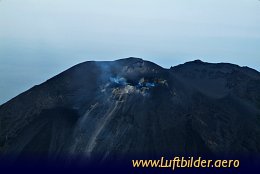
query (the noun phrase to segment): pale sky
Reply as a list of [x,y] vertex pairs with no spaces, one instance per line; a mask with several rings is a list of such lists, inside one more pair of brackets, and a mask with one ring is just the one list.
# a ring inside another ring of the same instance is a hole
[[140,57],[154,62],[166,68],[195,59],[199,59],[209,62],[228,62],[260,70],[260,0],[254,0],[91,0],[0,0],[0,105],[13,97],[35,85],[41,83],[64,70],[78,63],[89,60],[113,60],[126,57]]

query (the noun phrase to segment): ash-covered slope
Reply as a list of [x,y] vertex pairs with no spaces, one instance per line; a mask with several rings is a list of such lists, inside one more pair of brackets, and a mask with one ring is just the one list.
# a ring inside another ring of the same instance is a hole
[[34,87],[0,106],[0,154],[5,155],[11,155],[18,158],[24,155],[32,154],[37,155],[46,155],[52,158],[59,158],[65,155],[104,160],[109,159],[119,159],[131,156],[152,157],[164,155],[245,155],[249,156],[259,154],[260,150],[260,73],[249,68],[228,64],[215,64],[205,63],[198,60],[174,67],[170,69],[165,69],[151,62],[136,58],[128,58],[109,62],[87,62],[79,64],[71,68],[40,85]]

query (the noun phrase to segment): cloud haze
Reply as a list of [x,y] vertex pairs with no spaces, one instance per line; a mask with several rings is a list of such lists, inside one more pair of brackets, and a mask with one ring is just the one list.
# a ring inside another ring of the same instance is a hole
[[256,0],[143,0],[97,0],[93,1],[79,0],[3,0],[0,4],[0,104],[31,87],[44,81],[56,74],[78,63],[89,60],[113,60],[119,58],[134,56],[150,60],[166,68],[190,60],[199,59],[210,62],[229,62],[254,68],[260,71],[260,2]]

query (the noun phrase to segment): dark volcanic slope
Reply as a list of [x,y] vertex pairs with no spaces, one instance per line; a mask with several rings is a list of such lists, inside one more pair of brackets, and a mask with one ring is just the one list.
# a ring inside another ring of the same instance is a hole
[[0,107],[0,154],[12,154],[18,157],[22,155],[31,153],[53,157],[58,157],[70,154],[77,155],[88,158],[109,159],[114,158],[119,159],[123,157],[135,155],[148,156],[186,154],[230,155],[234,154],[243,155],[259,154],[260,150],[260,73],[249,68],[224,63],[218,64],[205,63],[198,60],[167,69],[162,68],[154,63],[135,58],[130,58],[109,62],[87,62],[79,64],[58,75],[42,84],[34,87],[11,100]]

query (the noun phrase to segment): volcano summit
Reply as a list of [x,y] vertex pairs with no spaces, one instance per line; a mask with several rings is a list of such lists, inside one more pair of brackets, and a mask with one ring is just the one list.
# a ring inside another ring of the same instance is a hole
[[151,62],[136,58],[128,58],[115,61],[99,62],[90,61],[79,64],[67,70],[45,82],[32,88],[0,106],[0,156],[12,155],[15,159],[25,155],[42,155],[52,158],[60,158],[64,156],[75,156],[82,158],[102,160],[111,159],[120,159],[131,156],[154,157],[166,154],[171,155],[243,155],[248,156],[259,155],[260,149],[260,73],[249,68],[226,63],[212,64],[197,60],[173,67],[165,69]]

